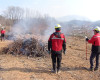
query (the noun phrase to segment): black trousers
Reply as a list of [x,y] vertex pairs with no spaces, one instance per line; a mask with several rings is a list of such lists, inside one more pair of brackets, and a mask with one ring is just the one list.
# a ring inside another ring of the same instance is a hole
[[[51,54],[52,62],[53,70],[56,70],[56,67],[58,71],[59,69],[60,71],[62,57],[62,51],[52,51]],[[57,63],[57,67],[56,66]]]
[[90,58],[90,67],[93,68],[93,61],[96,56],[96,68],[100,67],[99,66],[99,57],[100,53],[94,52],[92,52]]
[[2,40],[3,38],[4,40],[5,35],[6,34],[1,34],[1,42]]

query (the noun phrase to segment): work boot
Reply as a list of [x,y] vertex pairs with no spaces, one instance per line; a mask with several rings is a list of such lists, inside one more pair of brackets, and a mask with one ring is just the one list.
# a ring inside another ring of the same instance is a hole
[[61,73],[61,70],[58,69],[57,72],[58,74]]
[[51,72],[56,73],[57,73],[57,71],[53,69],[52,68]]
[[96,67],[95,66],[94,71],[97,71],[98,69],[98,67]]
[[89,71],[93,71],[93,67],[90,67]]

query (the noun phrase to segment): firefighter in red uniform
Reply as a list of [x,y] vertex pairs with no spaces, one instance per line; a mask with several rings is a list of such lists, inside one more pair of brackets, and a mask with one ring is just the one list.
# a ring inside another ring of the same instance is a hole
[[[55,25],[55,32],[52,34],[51,35],[48,41],[48,53],[51,53],[52,62],[53,68],[53,72],[55,73],[59,73],[60,71],[61,64],[62,54],[62,50],[65,55],[66,51],[66,39],[63,33],[61,33],[61,27],[58,23],[56,27]],[[56,66],[56,61],[57,63],[57,69]]]
[[87,42],[92,44],[92,50],[91,48],[92,53],[91,51],[90,62],[90,71],[93,71],[93,61],[96,56],[96,65],[94,69],[94,71],[98,70],[99,65],[99,61],[100,49],[100,36],[99,31],[100,33],[100,27],[97,26],[93,31],[94,31],[94,35],[93,36],[90,40],[87,38],[86,37],[86,41],[89,41]]
[[1,35],[1,41],[4,40],[5,36],[5,31],[3,27],[2,26]]

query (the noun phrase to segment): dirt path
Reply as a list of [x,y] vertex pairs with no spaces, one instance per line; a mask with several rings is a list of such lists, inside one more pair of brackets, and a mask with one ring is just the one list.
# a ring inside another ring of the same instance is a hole
[[[100,68],[98,71],[92,72],[88,71],[89,65],[89,60],[87,60],[85,58],[85,41],[83,39],[73,38],[68,38],[67,43],[67,51],[66,55],[63,55],[61,72],[60,74],[55,74],[51,72],[51,67],[52,69],[51,59],[49,58],[30,58],[28,59],[24,56],[14,56],[9,54],[5,55],[7,54],[1,54],[0,57],[0,80],[100,80]],[[4,42],[0,42],[0,47],[4,47],[10,43],[12,42],[10,41],[6,41]],[[90,53],[90,45],[88,45],[88,53]],[[88,59],[89,59],[90,54],[88,54]]]

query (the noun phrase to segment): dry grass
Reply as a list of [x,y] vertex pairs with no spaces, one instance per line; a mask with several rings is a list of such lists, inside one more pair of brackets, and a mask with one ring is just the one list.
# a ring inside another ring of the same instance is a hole
[[[27,59],[27,58],[22,56],[18,57],[17,57],[10,55],[4,55],[6,54],[0,55],[0,68],[1,66],[0,73],[0,79],[3,80],[100,80],[100,69],[97,71],[93,71],[95,72],[88,71],[89,65],[90,67],[89,63],[90,49],[91,45],[88,44],[88,60],[86,60],[85,53],[85,40],[83,39],[78,38],[74,37],[67,37],[67,51],[66,55],[63,55],[62,63],[61,72],[60,74],[55,74],[51,72],[52,65],[51,63],[51,59],[49,58],[31,58]],[[7,42],[7,45],[9,43],[11,42]],[[1,45],[3,44],[1,43],[0,43]],[[5,43],[6,45],[6,42],[4,42]]]

